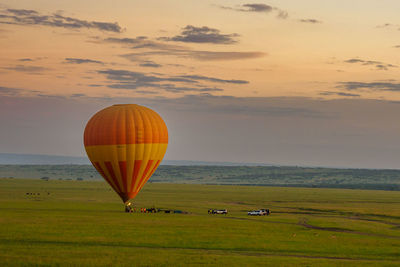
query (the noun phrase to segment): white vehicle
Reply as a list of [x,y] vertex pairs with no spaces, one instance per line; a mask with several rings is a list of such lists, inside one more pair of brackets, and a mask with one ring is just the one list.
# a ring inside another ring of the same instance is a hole
[[264,209],[260,209],[260,210],[249,211],[248,214],[248,215],[253,216],[262,216],[269,215],[269,210]]
[[207,211],[209,212],[207,213],[212,214],[227,214],[228,212],[226,209],[222,210],[215,210],[211,209]]

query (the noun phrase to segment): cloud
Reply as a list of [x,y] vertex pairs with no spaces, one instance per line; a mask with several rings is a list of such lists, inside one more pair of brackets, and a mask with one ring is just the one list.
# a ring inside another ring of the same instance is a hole
[[279,10],[278,9],[278,13],[277,18],[283,19],[287,19],[289,16],[288,12],[287,11]]
[[224,91],[223,89],[214,87],[215,88],[207,87],[183,87],[185,86],[178,87],[174,85],[161,85],[160,88],[163,89],[168,92],[176,93],[195,92],[208,92],[206,93],[215,92],[220,92]]
[[186,75],[165,77],[161,77],[153,75],[149,75],[141,72],[136,72],[125,70],[106,69],[108,70],[102,70],[98,71],[98,73],[106,75],[109,80],[120,81],[134,81],[139,83],[156,82],[164,82],[166,81],[171,82],[198,83],[199,80],[208,81],[219,83],[227,83],[242,84],[246,84],[250,82],[242,80],[233,80],[235,79],[228,80],[212,77],[203,76],[199,75]]
[[19,72],[24,72],[29,73],[38,74],[44,71],[48,70],[49,69],[39,66],[33,66],[21,65],[17,65],[12,67],[7,67],[3,69],[11,70]]
[[190,58],[203,61],[215,61],[238,60],[251,59],[260,58],[266,55],[265,53],[261,52],[253,51],[245,52],[233,51],[227,52],[210,51],[192,50],[186,49],[188,50],[161,50],[151,51],[139,53],[132,53],[120,55],[120,56],[125,58],[131,61],[136,61],[141,58],[145,56],[174,56]]
[[133,49],[155,49],[168,50],[183,49],[187,49],[186,47],[182,46],[168,44],[148,39],[148,37],[144,36],[137,36],[139,37],[131,38],[107,38],[103,40],[99,41],[99,37],[94,37],[94,41],[91,42],[102,43],[100,42],[108,43],[112,43],[124,45],[129,46]]
[[353,58],[351,59],[346,60],[343,62],[348,63],[360,63],[364,65],[371,65],[376,64],[381,62],[375,61],[367,61],[360,59]]
[[244,7],[240,10],[238,11],[251,12],[263,12],[267,13],[273,11],[274,9],[273,7],[265,4],[245,4],[241,6]]
[[315,19],[300,19],[299,21],[303,23],[315,24],[319,24],[323,22],[322,21]]
[[190,79],[179,77],[160,77],[153,75],[149,75],[145,73],[140,72],[136,72],[125,70],[108,69],[106,70],[102,70],[98,71],[99,74],[103,74],[106,75],[107,79],[117,81],[125,81],[136,82],[139,84],[151,83],[158,82],[163,82],[167,81],[171,82],[180,82],[193,83],[197,83],[197,81]]
[[18,96],[22,90],[22,89],[7,87],[0,86],[0,96]]
[[128,45],[141,43],[145,40],[147,40],[147,37],[145,36],[137,36],[139,37],[131,38],[118,38],[112,37],[104,39],[104,42],[116,43],[123,44],[130,44]]
[[339,82],[337,87],[339,88],[343,88],[350,91],[364,90],[375,91],[383,91],[400,92],[400,83],[384,82],[369,82],[371,83],[365,82]]
[[228,80],[216,78],[204,76],[198,75],[184,75],[179,77],[187,78],[195,80],[202,80],[219,83],[225,83],[242,84],[248,84],[249,82],[250,81],[240,80],[233,80],[235,79]]
[[38,61],[48,58],[46,57],[36,57],[34,58],[22,58],[18,59],[18,61],[23,62],[31,62]]
[[147,67],[158,68],[163,66],[161,65],[149,60],[146,60],[139,64],[139,66],[143,67]]
[[282,10],[276,7],[261,3],[250,3],[252,4],[247,4],[239,5],[235,7],[223,6],[217,6],[222,9],[223,9],[236,11],[241,12],[264,13],[268,13],[275,12],[277,13],[277,17],[281,19],[285,19],[289,16],[287,11]]
[[112,69],[107,69],[105,70],[99,70],[98,73],[106,76],[107,80],[110,82],[107,87],[115,89],[127,89],[136,90],[142,88],[160,89],[169,92],[177,93],[188,92],[222,92],[223,89],[215,87],[211,87],[200,82],[205,82],[235,84],[241,85],[250,83],[248,81],[232,79],[223,79],[198,75],[165,76],[160,74],[152,73],[154,74],[149,74],[141,72],[135,72],[126,70]]
[[229,52],[205,51],[190,51],[187,55],[187,56],[192,57],[199,60],[211,61],[226,60],[233,60],[250,59],[263,57],[266,54],[262,52],[237,52],[235,51]]
[[221,34],[218,29],[210,28],[206,26],[201,27],[191,26],[193,25],[188,25],[182,30],[181,34],[173,37],[162,37],[158,40],[172,41],[190,43],[202,43],[225,44],[233,44],[239,42],[235,39],[240,35],[235,33],[231,34]]
[[397,68],[398,66],[391,64],[389,64],[378,61],[365,60],[356,58],[353,58],[346,60],[343,62],[352,64],[371,65],[375,65],[375,67],[379,70],[389,70],[389,68]]
[[356,94],[343,92],[338,92],[326,91],[322,91],[324,92],[320,92],[319,94],[325,96],[334,96],[332,95],[336,96],[349,97],[358,97],[362,96],[360,94]]
[[[184,46],[176,45],[150,40],[144,36],[132,38],[109,38],[94,42],[103,43],[112,43],[125,45],[129,45],[132,50],[141,50],[141,52],[124,54],[120,56],[133,62],[149,60],[145,57],[160,56],[175,56],[179,57],[192,58],[197,60],[208,61],[236,60],[240,60],[258,58],[265,56],[266,53],[255,51],[213,51],[195,50]],[[160,40],[165,38],[159,38]]]
[[33,10],[19,9],[8,9],[7,11],[15,15],[20,16],[27,16],[38,15],[38,12]]
[[385,23],[386,24],[377,25],[376,28],[385,29],[389,29],[400,30],[400,26],[399,24]]
[[152,91],[137,90],[136,92],[138,93],[145,94],[150,94],[151,95],[158,94],[158,92]]
[[122,29],[117,22],[113,23],[107,22],[89,21],[77,19],[78,18],[67,17],[57,13],[55,13],[48,15],[44,15],[34,10],[16,9],[6,9],[0,11],[0,24],[23,25],[39,25],[44,26],[64,28],[71,29],[83,29],[81,28],[94,29],[109,32],[117,33],[121,33]]
[[[169,92],[175,93],[198,92],[220,92],[224,90],[219,88],[213,87],[215,88],[207,87],[203,87],[177,86],[173,84],[165,84],[149,83],[127,82],[119,82],[121,83],[116,83],[110,84],[107,86],[108,88],[119,89],[125,89],[134,90],[137,92],[143,92],[143,90],[137,90],[135,89],[141,88],[160,89]],[[149,92],[153,92],[155,91],[151,91]]]
[[29,62],[27,61],[31,62],[34,60],[30,58],[22,58],[17,60],[23,62]]
[[86,95],[87,94],[78,93],[70,95],[70,97],[76,98],[81,97],[85,97]]
[[0,86],[0,97],[28,97],[37,96],[41,94],[41,92],[37,90],[27,89],[11,87],[4,86]]
[[72,64],[84,64],[88,63],[99,64],[105,64],[101,61],[93,60],[89,59],[73,58],[65,58],[65,63]]
[[166,50],[170,50],[187,49],[187,47],[176,45],[168,44],[160,42],[152,41],[142,41],[144,42],[135,45],[130,48],[135,49],[149,49],[156,50],[154,49]]
[[375,26],[378,28],[386,28],[391,27],[396,25],[394,25],[389,23],[385,23],[385,24]]

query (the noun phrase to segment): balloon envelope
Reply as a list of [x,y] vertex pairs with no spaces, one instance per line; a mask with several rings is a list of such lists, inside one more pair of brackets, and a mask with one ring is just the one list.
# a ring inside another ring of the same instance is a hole
[[85,149],[90,160],[97,170],[121,198],[125,202],[135,197],[160,164],[166,151],[168,143],[168,130],[163,120],[157,113],[150,109],[136,104],[128,104],[124,105],[114,105],[104,109],[95,114],[89,121],[86,126],[84,134],[84,143]]

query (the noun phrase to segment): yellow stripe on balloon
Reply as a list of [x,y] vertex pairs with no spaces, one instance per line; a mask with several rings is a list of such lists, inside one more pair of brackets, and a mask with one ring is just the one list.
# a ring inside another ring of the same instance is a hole
[[[101,161],[111,161],[116,158],[120,161],[126,161],[130,162],[134,159],[135,160],[144,160],[145,156],[144,151],[151,150],[151,159],[156,160],[162,160],[165,153],[167,149],[168,144],[160,143],[155,143],[153,144],[139,144],[117,145],[110,145],[88,146],[85,147],[87,153],[92,162]],[[157,149],[152,149],[154,145]],[[117,154],[117,157],[113,156]]]

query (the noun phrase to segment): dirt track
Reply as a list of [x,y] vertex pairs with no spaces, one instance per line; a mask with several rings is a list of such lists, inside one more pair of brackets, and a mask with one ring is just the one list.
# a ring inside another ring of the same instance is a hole
[[312,229],[326,231],[337,232],[348,233],[361,235],[370,236],[374,236],[387,238],[400,239],[400,237],[387,235],[371,233],[362,232],[344,228],[328,227],[324,227],[314,226],[308,223],[308,219],[306,218],[301,218],[297,224],[310,229]]

